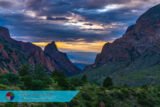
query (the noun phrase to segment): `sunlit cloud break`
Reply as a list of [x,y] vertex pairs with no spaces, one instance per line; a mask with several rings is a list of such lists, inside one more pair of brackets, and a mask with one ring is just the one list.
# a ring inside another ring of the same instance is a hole
[[[101,41],[91,42],[90,43],[82,41],[83,42],[56,42],[57,47],[62,51],[65,52],[92,52],[99,53],[101,51],[102,47],[106,42],[105,41]],[[33,42],[33,44],[43,48],[48,44],[51,42]]]
[[74,10],[76,11],[84,13],[89,13],[96,14],[103,13],[115,10],[121,9],[126,7],[126,5],[124,4],[111,4],[107,5],[101,8],[97,9],[86,9],[82,8],[76,9]]
[[101,13],[114,10],[120,9],[125,7],[125,5],[123,4],[109,4],[111,5],[106,5],[105,7],[101,9],[97,9],[96,11]]

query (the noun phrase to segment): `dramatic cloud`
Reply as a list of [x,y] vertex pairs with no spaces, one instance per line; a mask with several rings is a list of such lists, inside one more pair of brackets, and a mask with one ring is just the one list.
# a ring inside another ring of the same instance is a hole
[[[47,43],[51,41],[62,41],[64,46],[59,47],[63,50],[66,51],[66,47],[69,46],[69,42],[76,46],[83,42],[84,46],[85,48],[76,47],[72,49],[71,47],[67,48],[67,52],[72,51],[76,48],[76,52],[91,52],[96,53],[100,51],[102,46],[98,44],[93,46],[91,49],[91,44],[100,41],[104,43],[108,41],[112,41],[122,35],[129,25],[133,24],[140,15],[148,9],[156,4],[160,3],[160,0],[0,0],[0,26],[4,26],[10,28],[11,36],[16,39],[26,41],[38,43]],[[75,57],[72,57],[76,54],[71,53],[72,61],[73,61]],[[83,54],[84,55],[75,53],[78,55],[87,57]],[[90,48],[85,47],[85,45],[89,45]],[[94,47],[98,47],[97,50],[93,49]],[[62,49],[62,47],[65,47],[65,49]],[[38,44],[41,45],[43,44]],[[82,59],[84,58],[79,58]],[[91,59],[86,59],[89,60]]]
[[7,1],[0,1],[0,7],[7,8],[7,7],[11,7],[12,5],[13,4]]

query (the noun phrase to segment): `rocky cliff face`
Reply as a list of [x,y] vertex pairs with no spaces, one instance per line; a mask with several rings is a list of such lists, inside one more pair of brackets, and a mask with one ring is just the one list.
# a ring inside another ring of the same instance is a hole
[[132,62],[136,60],[136,59],[145,55],[146,56],[152,54],[159,55],[160,53],[160,11],[160,5],[155,6],[157,7],[152,8],[145,13],[137,20],[136,24],[129,27],[124,35],[120,38],[116,40],[112,43],[109,43],[105,44],[103,48],[101,53],[97,55],[95,63],[95,65],[102,65],[108,62],[121,62],[123,61],[131,63]]
[[72,75],[80,73],[79,71],[81,71],[71,63],[66,54],[59,51],[58,50],[55,44],[55,42],[51,42],[53,43],[48,44],[45,48],[44,52],[46,55],[47,56],[51,59],[52,63],[56,66],[55,67],[58,71],[62,71],[65,72],[66,75]]
[[86,72],[86,74],[90,79],[98,82],[102,82],[104,78],[108,76],[112,77],[115,83],[119,83],[131,85],[137,85],[152,84],[156,83],[160,81],[159,77],[156,73],[160,73],[158,69],[159,69],[160,65],[160,5],[158,5],[150,9],[139,18],[134,25],[130,26],[122,37],[116,40],[112,43],[109,43],[105,44],[103,48],[101,53],[97,55],[96,59],[94,64],[88,67],[89,72]]
[[[0,27],[0,72],[4,72],[3,73],[11,71],[17,73],[18,70],[20,66],[27,63],[33,65],[40,64],[46,68],[46,70],[52,72],[56,70],[56,69],[61,71],[65,73],[68,72],[72,73],[70,74],[74,74],[78,72],[78,69],[69,61],[67,57],[65,57],[66,55],[58,51],[58,50],[56,47],[56,46],[53,48],[48,48],[48,45],[46,48],[48,53],[49,52],[53,52],[48,54],[52,56],[52,58],[47,55],[46,56],[46,52],[42,51],[42,49],[32,44],[14,40],[10,37],[8,28]],[[70,66],[66,69],[64,70],[67,61],[69,62]],[[64,60],[59,60],[56,62],[54,61],[57,61],[57,59],[54,60],[53,58],[63,59]],[[57,67],[57,64],[58,66],[60,62],[61,64],[62,65]],[[72,68],[73,66],[75,69]],[[64,64],[61,63],[66,63]],[[57,56],[54,56],[55,55]],[[72,72],[73,70],[73,73]]]

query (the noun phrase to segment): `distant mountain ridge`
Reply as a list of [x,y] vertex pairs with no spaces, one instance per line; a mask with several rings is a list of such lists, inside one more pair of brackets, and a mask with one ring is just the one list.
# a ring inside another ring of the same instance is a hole
[[37,64],[41,64],[47,71],[51,72],[56,71],[54,70],[60,71],[69,76],[72,75],[79,73],[80,73],[80,70],[75,66],[74,66],[68,58],[66,54],[59,51],[58,50],[54,42],[46,46],[45,51],[41,51],[43,50],[41,48],[30,43],[20,42],[22,41],[17,41],[11,38],[8,29],[4,27],[0,27],[0,71],[1,73],[12,72],[17,73],[20,66],[24,64],[29,64],[33,65],[33,66]]
[[[160,81],[159,76],[160,78],[160,75],[156,74],[159,72],[158,69],[160,65],[160,5],[158,5],[150,9],[139,18],[136,23],[128,28],[126,32],[121,38],[117,39],[112,43],[108,43],[104,45],[101,53],[97,55],[96,59],[94,64],[87,67],[87,71],[86,74],[90,79],[92,81],[96,81],[100,83],[101,82],[108,76],[112,77],[115,83],[119,84],[138,85],[150,84],[154,84]],[[152,69],[150,68],[154,68],[154,70]]]
[[74,65],[76,65],[79,69],[84,70],[85,67],[89,65],[88,64],[78,63],[74,63]]

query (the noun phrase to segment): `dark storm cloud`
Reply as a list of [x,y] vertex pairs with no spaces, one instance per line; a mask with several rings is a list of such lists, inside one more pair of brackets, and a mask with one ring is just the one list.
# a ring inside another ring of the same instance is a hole
[[7,1],[0,1],[0,7],[6,8],[11,7],[12,7],[12,3]]
[[124,3],[131,1],[129,0],[75,0],[74,3],[75,6],[81,8],[93,9],[97,8],[101,8],[108,4],[117,3],[122,3],[126,2]]
[[[42,25],[41,19],[39,24],[39,22],[35,22],[31,19],[33,18],[27,18],[29,17],[19,14],[15,14],[17,15],[2,15],[0,19],[4,21],[5,20],[9,20],[5,22],[5,26],[9,28],[11,32],[12,35],[14,35],[16,34],[15,38],[20,40],[21,39],[23,38],[22,34],[23,36],[24,34],[24,38],[23,40],[27,39],[27,40],[32,42],[41,41],[53,41],[51,40],[60,41],[74,41],[80,39],[84,39],[86,41],[90,41],[90,42],[98,40],[105,40],[104,35],[102,36],[97,34],[91,33],[85,33],[78,31],[80,30],[74,29],[69,29],[60,25],[56,24],[49,24],[43,23]],[[17,23],[17,16],[20,21],[21,22]],[[18,32],[17,30],[18,28]],[[91,36],[88,36],[89,35]]]
[[138,1],[138,2],[145,3],[143,2],[150,3],[158,3],[158,0],[74,0],[74,5],[78,7],[91,9],[100,8],[101,8],[109,4],[126,4],[132,2],[132,4],[133,4]]
[[[25,36],[29,38],[28,41],[37,41],[41,40],[45,41],[52,40],[60,40],[65,41],[82,39],[86,41],[111,40],[118,37],[122,35],[128,25],[133,24],[140,14],[147,10],[142,4],[146,4],[147,1],[148,7],[153,4],[156,4],[158,0],[140,0],[142,1],[136,0],[47,0],[11,0],[13,1],[7,0],[0,0],[0,18],[2,22],[0,22],[2,26],[10,27],[12,35],[17,38],[23,38],[20,36]],[[31,39],[35,37],[37,39]],[[109,11],[106,9],[110,9]],[[104,7],[109,6],[111,7]]]
[[29,0],[26,4],[28,8],[29,9],[37,12],[38,14],[43,15],[48,15],[46,16],[61,14],[59,15],[66,14],[71,10],[72,10],[72,6],[71,6],[70,2],[66,2],[62,0],[63,1],[59,0],[53,0],[55,1],[51,0],[50,1],[42,0],[37,0],[39,1],[35,0]]

